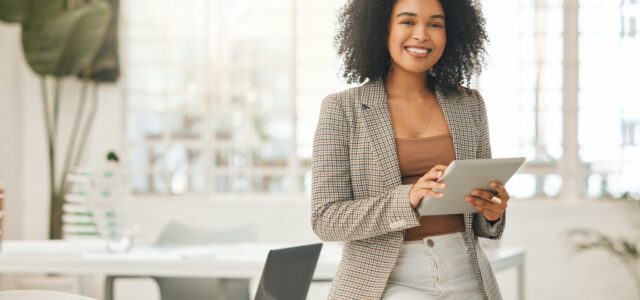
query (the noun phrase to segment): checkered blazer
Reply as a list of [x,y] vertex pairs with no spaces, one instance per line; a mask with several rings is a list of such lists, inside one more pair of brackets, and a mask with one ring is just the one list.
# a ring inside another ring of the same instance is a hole
[[[402,185],[393,130],[382,80],[374,80],[360,86],[327,96],[322,102],[319,119],[313,142],[312,175],[312,206],[311,221],[314,232],[324,241],[345,241],[342,257],[329,294],[329,299],[380,299],[404,241],[404,229],[419,226],[419,215],[411,207],[408,195],[412,185]],[[482,97],[476,90],[463,90],[454,95],[446,96],[436,89],[437,97],[453,140],[456,159],[491,158],[491,153],[486,111]],[[464,213],[466,245],[471,245],[469,252],[476,278],[485,299],[493,300],[502,299],[491,265],[478,241],[478,237],[500,239],[504,229],[506,213],[492,226],[481,213]]]

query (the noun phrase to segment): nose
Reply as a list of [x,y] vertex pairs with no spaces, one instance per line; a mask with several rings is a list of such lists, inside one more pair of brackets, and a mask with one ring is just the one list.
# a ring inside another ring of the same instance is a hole
[[428,41],[430,38],[427,30],[418,28],[418,29],[415,30],[413,34],[413,39],[420,41]]

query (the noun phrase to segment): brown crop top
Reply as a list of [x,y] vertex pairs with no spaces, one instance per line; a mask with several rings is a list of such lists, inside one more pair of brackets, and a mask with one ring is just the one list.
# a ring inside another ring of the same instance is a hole
[[[447,133],[435,136],[419,138],[396,138],[396,145],[402,181],[403,184],[413,184],[422,176],[437,164],[449,165],[455,158],[455,154],[451,134]],[[420,218],[420,226],[405,230],[405,240],[420,240],[425,237],[464,231],[464,221],[462,213],[454,215],[444,215],[424,216]]]

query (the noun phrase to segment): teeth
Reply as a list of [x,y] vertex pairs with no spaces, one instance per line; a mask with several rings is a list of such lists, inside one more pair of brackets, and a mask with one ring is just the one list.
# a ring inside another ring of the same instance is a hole
[[417,53],[422,54],[424,54],[428,52],[426,49],[422,49],[409,47],[410,48],[407,48],[408,51]]

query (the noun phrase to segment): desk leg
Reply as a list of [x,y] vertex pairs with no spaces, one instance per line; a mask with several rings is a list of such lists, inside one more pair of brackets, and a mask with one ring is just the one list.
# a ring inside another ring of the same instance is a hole
[[518,290],[518,299],[521,300],[525,300],[525,276],[524,263],[518,265],[517,270],[518,284],[517,282]]
[[76,275],[75,276],[75,285],[73,288],[73,292],[80,295],[84,295],[85,290],[84,289],[84,278],[83,274],[78,274]]
[[105,278],[104,295],[104,300],[113,300],[113,296],[115,280],[116,277],[107,275]]

